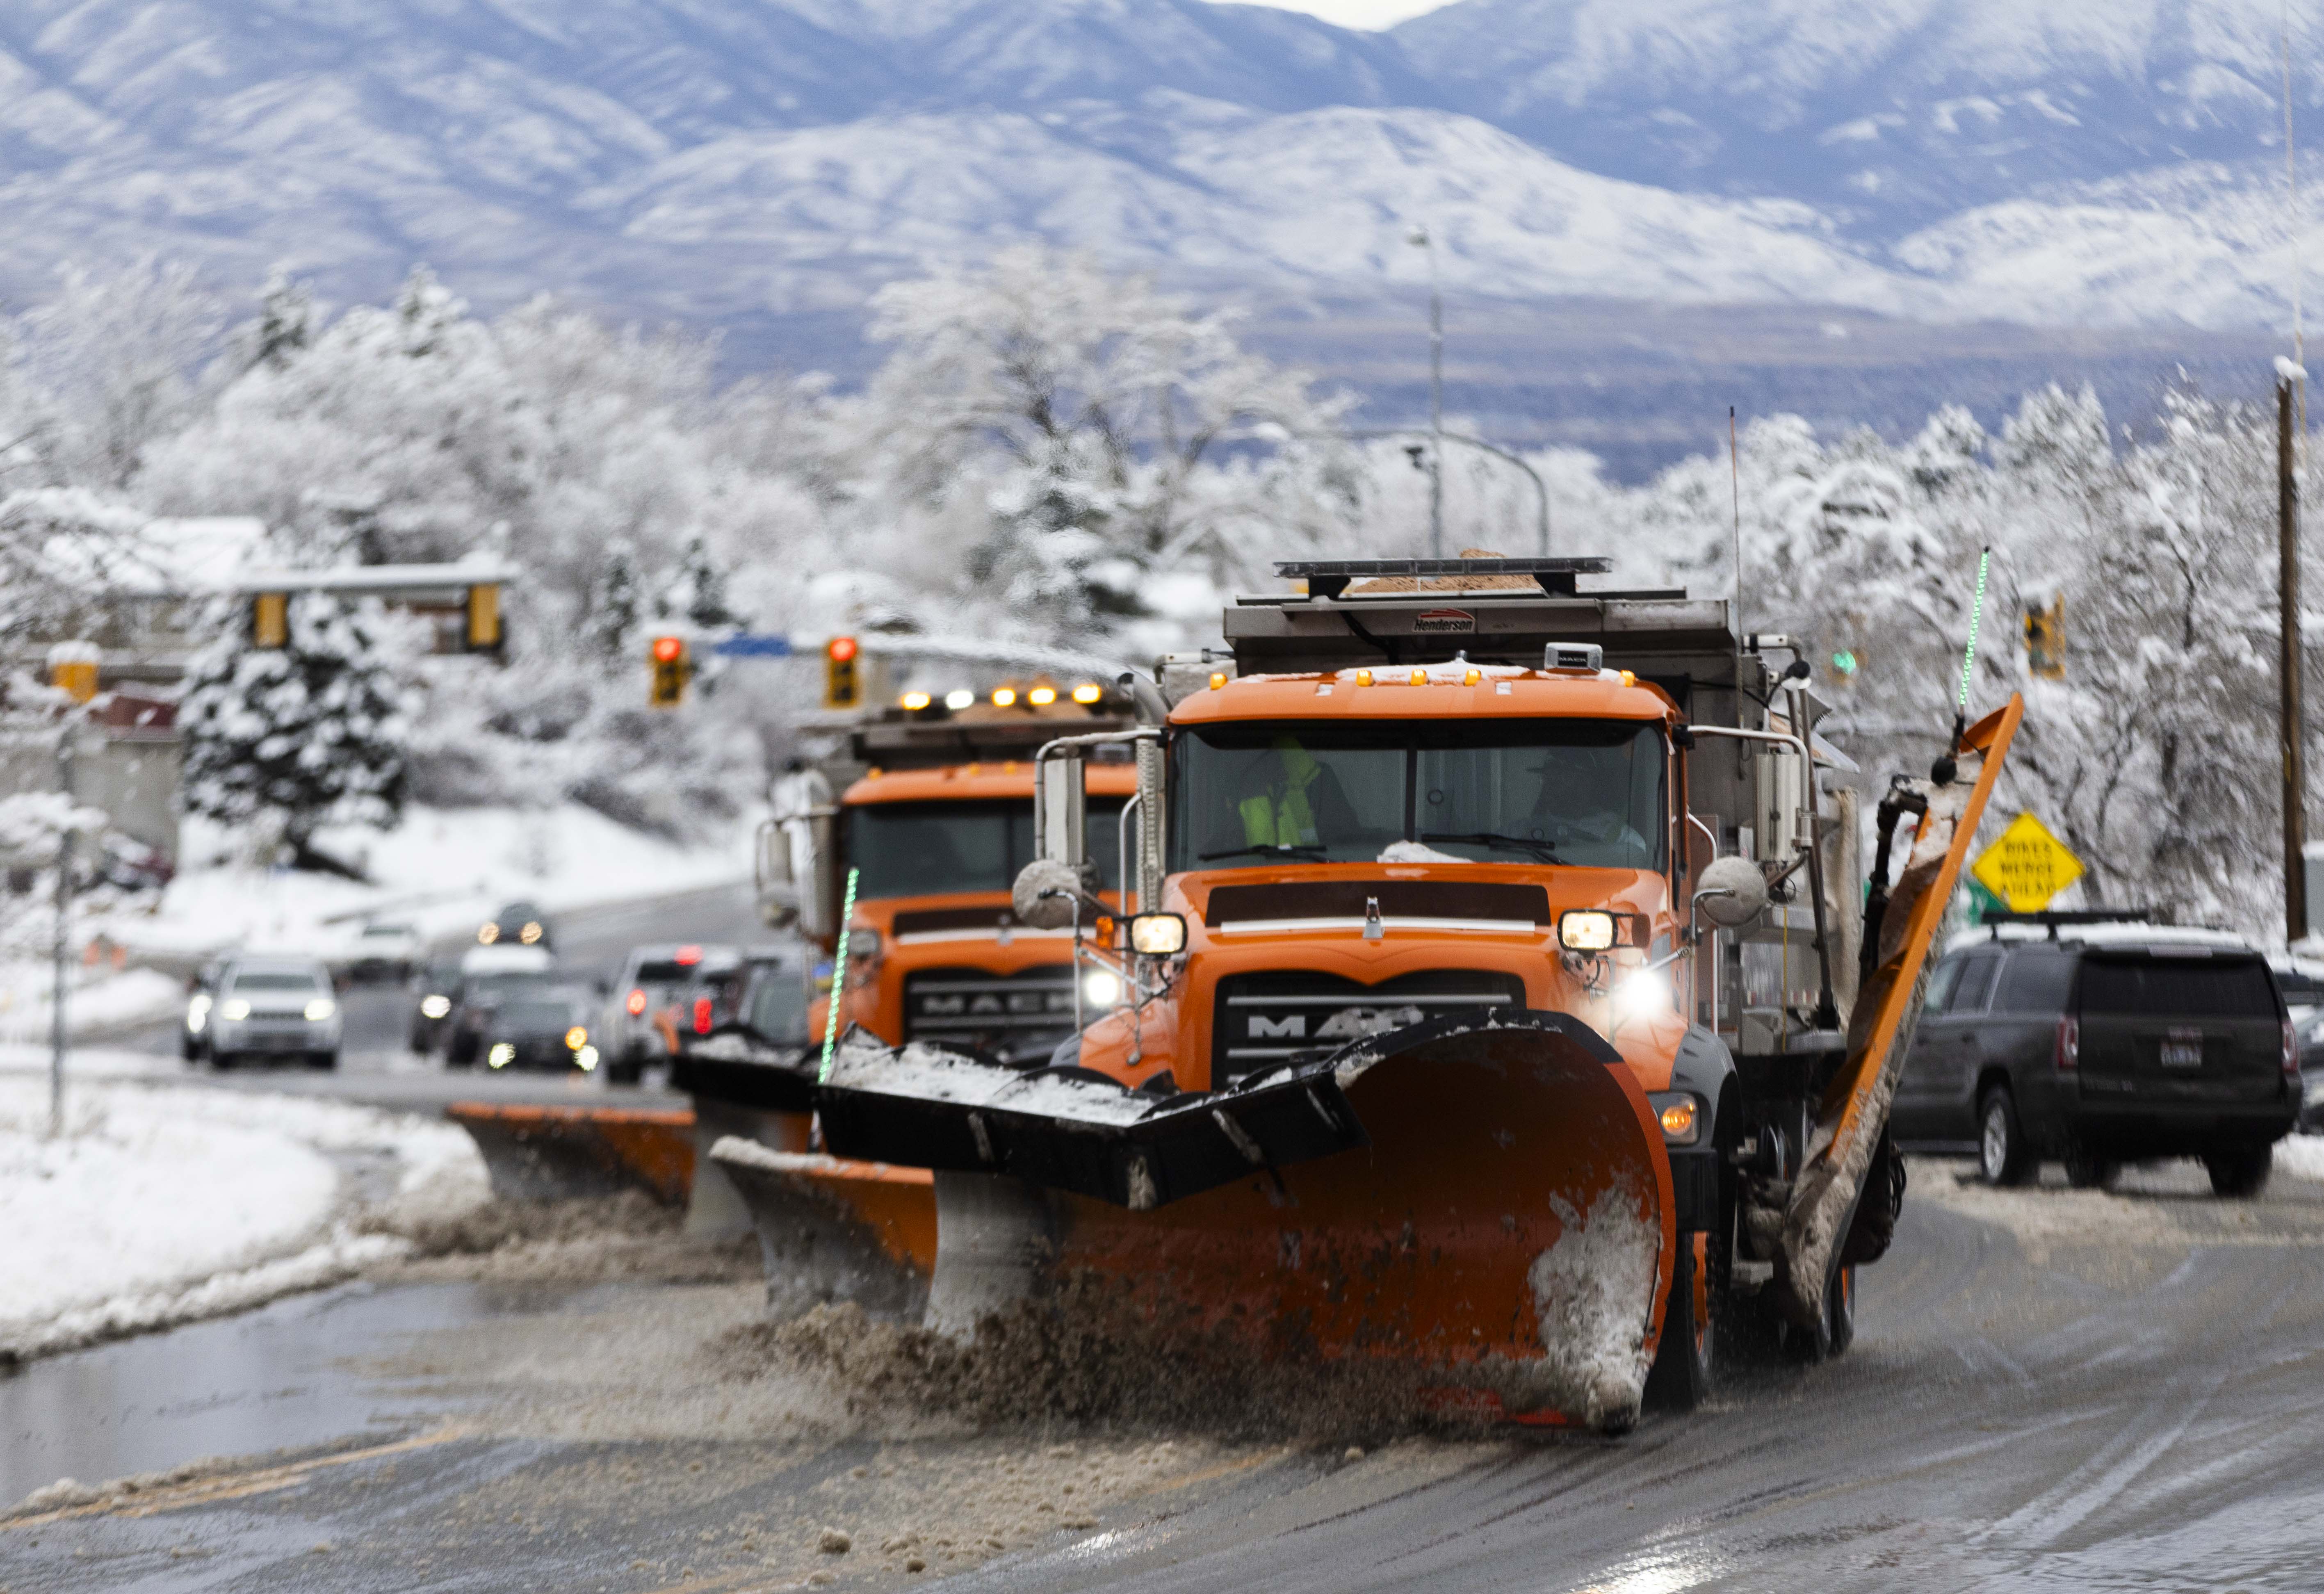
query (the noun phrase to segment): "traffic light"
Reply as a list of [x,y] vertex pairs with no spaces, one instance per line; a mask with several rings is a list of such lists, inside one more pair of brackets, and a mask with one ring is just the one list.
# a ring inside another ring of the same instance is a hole
[[673,708],[682,704],[692,672],[688,647],[684,638],[664,635],[652,640],[650,651],[650,705],[658,708]]
[[288,593],[258,593],[253,596],[251,639],[255,649],[278,650],[287,647],[288,640]]
[[830,640],[825,649],[826,664],[824,705],[826,709],[852,709],[859,706],[861,696],[859,672],[859,644],[853,636],[840,636]]
[[501,589],[497,583],[472,584],[467,589],[465,604],[465,646],[467,650],[497,652],[502,649],[503,639],[501,608]]
[[2063,595],[2059,594],[2051,606],[2027,605],[2024,621],[2029,670],[2033,675],[2052,679],[2062,679],[2066,672],[2066,645]]

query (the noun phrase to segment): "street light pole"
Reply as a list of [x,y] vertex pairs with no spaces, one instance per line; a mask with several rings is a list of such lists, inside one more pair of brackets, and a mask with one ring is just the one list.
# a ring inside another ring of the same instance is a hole
[[[52,949],[52,988],[50,1138],[60,1138],[64,1131],[64,1075],[68,1037],[69,920],[75,833],[69,824],[58,835],[54,933]],[[68,717],[58,748],[59,785],[69,805],[74,797],[74,723]]]
[[1442,374],[1443,333],[1441,293],[1433,236],[1425,226],[1416,225],[1408,234],[1408,242],[1426,251],[1430,286],[1430,372],[1432,452],[1431,456],[1430,557],[1443,557],[1442,459],[1443,440]]
[[2303,734],[2302,653],[2300,622],[2299,493],[2296,466],[2295,384],[2305,378],[2298,366],[2279,362],[2278,393],[2279,502],[2280,699],[2284,888],[2287,939],[2295,943],[2310,934],[2310,910],[2305,889],[2305,779]]

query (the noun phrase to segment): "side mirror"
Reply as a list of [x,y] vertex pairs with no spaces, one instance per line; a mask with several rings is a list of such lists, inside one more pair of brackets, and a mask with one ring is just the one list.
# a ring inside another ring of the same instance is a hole
[[1074,920],[1074,902],[1081,897],[1083,882],[1080,869],[1044,856],[1028,864],[1019,874],[1012,888],[1011,912],[1017,921],[1037,929],[1058,929],[1069,927]]
[[1734,929],[1752,922],[1766,908],[1768,898],[1766,879],[1757,865],[1748,859],[1731,855],[1714,860],[1700,873],[1692,902],[1697,912],[1720,928]]
[[1087,815],[1085,764],[1077,751],[1038,760],[1036,768],[1036,793],[1035,854],[1038,859],[1060,863],[1074,871],[1078,880],[1081,868],[1087,861]]

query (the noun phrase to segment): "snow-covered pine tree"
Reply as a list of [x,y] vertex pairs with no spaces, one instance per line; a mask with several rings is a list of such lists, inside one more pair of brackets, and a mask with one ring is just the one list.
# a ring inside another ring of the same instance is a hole
[[681,557],[675,596],[685,617],[695,625],[708,627],[734,624],[739,618],[730,608],[726,598],[727,575],[710,556],[704,538],[697,533],[687,541]]
[[586,635],[596,651],[610,660],[626,659],[641,617],[641,596],[635,550],[626,539],[616,539],[607,546],[590,595]]
[[399,822],[404,799],[409,728],[402,689],[362,618],[346,601],[329,594],[299,594],[290,599],[288,646],[275,650],[254,648],[238,628],[223,636],[198,659],[180,716],[186,746],[180,801],[186,812],[248,832],[255,843],[286,845],[294,867],[338,871],[343,867],[313,850],[313,835],[325,825],[361,823],[386,829]]
[[244,372],[262,366],[279,371],[309,347],[314,332],[315,307],[305,282],[290,278],[280,265],[272,272],[262,291],[259,316],[238,332],[235,340],[238,367]]

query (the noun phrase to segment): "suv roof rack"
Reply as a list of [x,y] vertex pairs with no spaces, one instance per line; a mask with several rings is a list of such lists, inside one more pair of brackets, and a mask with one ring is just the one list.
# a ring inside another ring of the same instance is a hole
[[1279,576],[1306,579],[1311,595],[1336,599],[1352,580],[1391,577],[1447,577],[1489,576],[1531,576],[1545,594],[1575,596],[1579,575],[1603,575],[1613,569],[1610,557],[1591,556],[1541,557],[1413,558],[1277,561],[1275,567]]
[[1988,908],[1982,916],[1981,924],[1995,928],[1995,939],[1999,939],[1998,930],[2001,926],[2011,924],[2046,926],[2051,940],[2057,940],[2059,927],[2119,923],[2145,923],[2153,921],[2153,910],[2142,908],[2100,908],[2094,909],[2018,911]]

